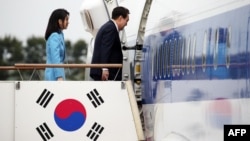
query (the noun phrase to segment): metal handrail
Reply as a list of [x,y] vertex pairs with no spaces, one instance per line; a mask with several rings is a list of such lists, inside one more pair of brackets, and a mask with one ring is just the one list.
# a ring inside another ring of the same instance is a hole
[[14,65],[16,69],[22,68],[20,69],[29,68],[33,68],[31,69],[38,68],[43,68],[43,69],[47,67],[56,68],[122,68],[122,64],[24,64],[18,63]]
[[21,63],[17,63],[13,65],[15,66],[0,66],[0,70],[17,70],[22,80],[23,80],[22,74],[21,74],[20,70],[33,70],[32,74],[30,78],[30,81],[36,71],[39,70],[44,70],[46,68],[122,68],[122,64],[33,64]]

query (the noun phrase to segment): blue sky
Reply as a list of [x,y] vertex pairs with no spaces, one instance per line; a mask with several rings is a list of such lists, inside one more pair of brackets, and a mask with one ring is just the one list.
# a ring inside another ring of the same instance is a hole
[[43,36],[46,29],[47,23],[50,15],[53,10],[59,8],[63,8],[67,9],[70,13],[70,19],[68,29],[64,30],[65,38],[71,40],[73,43],[79,39],[89,40],[91,37],[90,33],[85,32],[82,20],[80,16],[80,8],[82,4],[83,0],[0,0],[0,37],[2,38],[7,35],[15,36],[16,37],[24,42],[25,42],[28,37],[35,36]]

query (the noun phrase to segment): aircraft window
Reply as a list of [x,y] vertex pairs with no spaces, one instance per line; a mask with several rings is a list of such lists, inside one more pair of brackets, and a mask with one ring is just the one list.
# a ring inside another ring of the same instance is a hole
[[158,54],[157,47],[154,47],[153,50],[153,59],[154,57],[153,61],[153,65],[152,63],[153,67],[153,72],[155,73],[153,73],[156,80],[157,78],[157,62]]
[[204,73],[206,69],[206,61],[207,57],[206,59],[207,53],[207,31],[205,31],[204,36],[203,44],[202,55],[202,69]]
[[153,39],[154,41],[154,35],[150,37],[153,37],[150,39],[149,52],[148,53],[150,57],[148,58],[150,58],[150,62],[149,66],[150,66],[152,71],[151,74],[154,79],[155,75],[155,50],[154,45],[152,41]]
[[185,72],[184,70],[186,69],[184,69],[185,65],[185,60],[186,48],[185,44],[186,42],[184,37],[182,40],[182,46],[181,44],[182,48],[181,59],[181,71],[183,76]]
[[172,40],[169,40],[169,43],[167,45],[167,57],[168,55],[167,59],[168,57],[167,62],[167,74],[169,78],[170,76],[170,69],[171,65],[170,62],[171,54],[171,50]]
[[147,63],[150,63],[148,64],[150,68],[148,68],[152,70],[151,73],[151,74],[153,78],[155,74],[154,63],[154,53],[152,47],[151,50],[153,52],[149,52],[149,54],[152,53],[152,54],[148,56],[151,56],[148,58],[152,59]]
[[157,64],[157,68],[156,66],[157,72],[157,77],[159,80],[160,70],[160,62],[161,58],[160,60],[161,55],[160,50],[161,49],[159,44],[157,47],[157,60],[156,58]]
[[178,47],[177,40],[175,37],[174,42],[174,49],[173,47],[174,51],[174,63],[175,67],[174,67],[176,70],[176,66],[178,63],[177,64],[178,60]]
[[86,22],[86,23],[88,27],[89,30],[93,30],[94,28],[91,16],[88,10],[84,10],[84,13],[82,13],[85,18],[84,22],[85,20]]
[[167,51],[167,46],[168,42],[166,41],[163,46],[163,76],[165,79],[167,75],[166,71],[167,73],[167,56],[168,58]]
[[160,50],[161,49],[159,44],[158,46],[157,44],[157,69],[156,67],[157,71],[157,76],[159,80],[160,70],[160,62],[161,58],[160,60],[161,55]]
[[159,49],[159,71],[158,69],[159,73],[159,78],[162,78],[163,64],[163,46],[164,45],[160,44]]
[[191,48],[190,50],[191,46],[191,37],[189,36],[187,45],[186,56],[186,71],[188,75],[190,71],[191,57],[190,59],[191,54],[190,56],[191,52]]
[[196,57],[195,59],[196,44],[196,35],[194,34],[193,40],[192,53],[192,65],[191,63],[192,67],[192,73],[195,73],[195,69],[196,65],[195,61]]
[[182,46],[182,41],[180,36],[177,42],[177,64],[176,62],[177,68],[176,66],[177,71],[177,75],[180,75],[180,70],[181,60]]
[[213,54],[213,63],[214,69],[217,69],[218,61],[217,63],[218,56],[218,52],[219,38],[219,27],[216,31],[215,36],[215,44]]
[[178,49],[176,48],[178,48],[177,43],[176,37],[173,42],[173,63],[172,67],[173,71],[172,69],[173,75],[174,77],[175,73],[175,72],[178,59],[177,52]]
[[228,69],[230,64],[230,59],[229,50],[231,47],[231,32],[232,34],[231,30],[231,26],[229,26],[227,30],[226,47],[227,45],[226,54],[226,65]]

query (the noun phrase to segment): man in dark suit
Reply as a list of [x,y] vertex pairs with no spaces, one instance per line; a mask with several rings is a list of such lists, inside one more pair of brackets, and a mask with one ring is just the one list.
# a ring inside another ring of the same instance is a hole
[[[94,45],[94,50],[92,58],[92,64],[122,64],[123,60],[123,56],[122,51],[121,44],[119,36],[119,31],[123,29],[127,24],[129,20],[129,14],[130,14],[128,9],[124,7],[119,6],[115,8],[114,8],[112,12],[112,19],[105,23],[99,30],[96,36],[95,42]],[[97,81],[106,80],[114,80],[121,81],[122,79],[122,68],[91,68],[90,71],[90,77]]]

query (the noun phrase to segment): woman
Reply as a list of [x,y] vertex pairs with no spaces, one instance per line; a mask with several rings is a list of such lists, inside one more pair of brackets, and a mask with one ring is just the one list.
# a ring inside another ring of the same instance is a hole
[[[64,36],[62,30],[67,29],[69,22],[69,13],[67,10],[63,9],[57,9],[52,12],[52,13],[49,19],[47,27],[45,34],[46,46],[46,64],[63,64],[65,59],[66,50],[64,40]],[[65,73],[64,68],[46,68],[45,71],[45,80],[52,81],[65,80]]]

